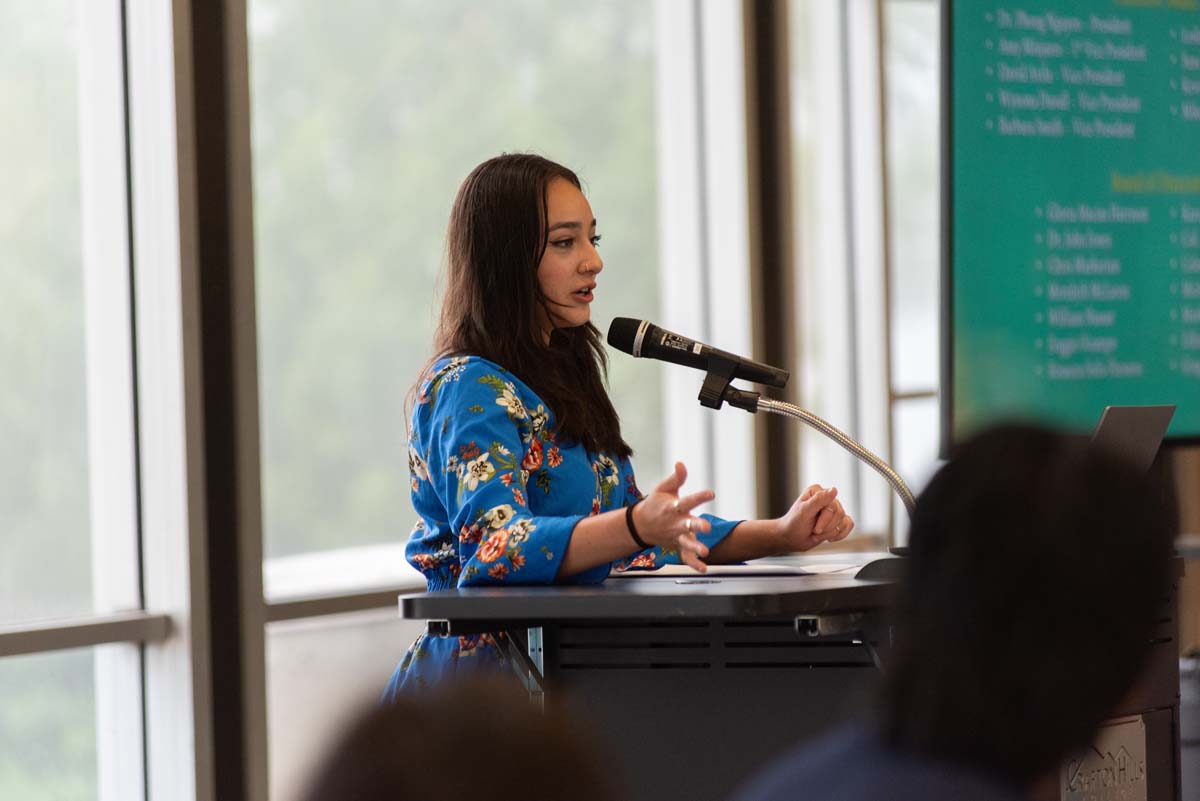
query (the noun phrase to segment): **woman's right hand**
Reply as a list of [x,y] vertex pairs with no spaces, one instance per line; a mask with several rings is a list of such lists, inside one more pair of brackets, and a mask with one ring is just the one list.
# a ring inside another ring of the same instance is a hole
[[706,520],[691,514],[692,510],[701,504],[711,501],[715,496],[711,490],[704,490],[681,497],[679,492],[687,477],[687,472],[683,463],[677,462],[674,470],[637,504],[633,511],[634,524],[643,540],[652,545],[679,550],[681,561],[702,573],[707,567],[701,560],[708,555],[708,548],[696,538],[696,533],[708,533],[712,525]]

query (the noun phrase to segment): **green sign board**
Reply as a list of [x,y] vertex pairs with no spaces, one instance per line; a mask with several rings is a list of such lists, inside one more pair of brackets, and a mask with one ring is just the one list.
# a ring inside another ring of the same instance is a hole
[[949,14],[944,39],[949,94],[944,111],[948,128],[946,230],[949,237],[944,291],[947,302],[948,432],[953,439],[999,418],[1035,419],[1080,430],[1091,429],[1106,405],[1174,403],[1178,406],[1169,436],[1200,437],[1200,5],[1194,0],[1033,0],[1021,3],[947,0]]

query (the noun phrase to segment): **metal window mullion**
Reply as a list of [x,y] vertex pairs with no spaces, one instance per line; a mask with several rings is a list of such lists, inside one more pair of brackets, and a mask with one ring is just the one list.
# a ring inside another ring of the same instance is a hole
[[[660,289],[662,325],[682,333],[698,333],[698,309],[702,309],[703,216],[700,138],[696,130],[701,118],[699,94],[701,90],[695,68],[698,57],[697,10],[695,3],[655,0],[655,21],[657,214],[659,230]],[[699,388],[696,372],[665,366],[662,371],[663,472],[677,459],[690,466],[689,485],[710,486],[708,438],[699,434],[708,424],[695,398]]]
[[[693,72],[695,84],[695,117],[694,124],[697,158],[695,165],[697,180],[699,271],[699,313],[695,320],[695,336],[704,341],[711,341],[712,270],[709,232],[711,228],[710,209],[711,190],[708,157],[708,129],[706,70],[706,51],[704,17],[704,7],[701,0],[692,0],[691,21]],[[701,418],[701,433],[704,443],[704,459],[703,474],[709,478],[702,486],[716,486],[716,433],[714,429],[715,420],[709,415]]]
[[164,640],[170,633],[171,621],[169,615],[140,612],[128,612],[75,619],[61,620],[0,627],[0,657],[97,646],[106,644],[126,642],[145,643]]
[[[750,276],[753,339],[756,358],[767,363],[794,368],[797,348],[792,299],[795,295],[796,240],[793,234],[790,43],[789,5],[771,0],[752,0],[746,3],[744,20],[748,193]],[[800,472],[798,444],[791,421],[774,415],[755,416],[758,516],[776,516],[785,512],[794,500]],[[770,392],[774,399],[798,403],[797,380],[786,388]]]
[[[860,435],[859,384],[857,305],[855,297],[857,268],[856,248],[854,158],[852,135],[854,120],[854,105],[852,93],[849,18],[849,0],[839,0],[839,37],[840,43],[839,86],[842,97],[841,109],[844,140],[842,167],[842,178],[845,187],[843,212],[846,262],[846,310],[847,333],[850,341],[849,360],[846,371],[850,386],[850,399],[849,418],[844,428],[856,440]],[[853,497],[861,503],[861,469],[855,469],[852,473]]]
[[214,801],[212,703],[209,657],[204,464],[197,268],[189,31],[190,17],[187,3],[130,3],[125,18],[131,220],[133,255],[137,415],[144,604],[171,615],[171,636],[143,648],[146,745],[146,784],[148,801]]
[[266,619],[269,623],[349,613],[396,606],[400,594],[406,592],[422,592],[426,589],[424,584],[411,584],[332,595],[321,595],[284,599],[274,599],[267,603]]
[[[887,271],[883,150],[884,122],[882,115],[881,48],[878,0],[847,0],[843,7],[848,119],[846,133],[850,169],[847,177],[853,201],[848,211],[851,263],[853,276],[852,307],[854,398],[854,434],[860,441],[889,461],[894,457],[891,450],[888,399],[889,392],[886,275]],[[879,531],[891,527],[891,494],[863,465],[855,472],[856,490],[864,530]]]
[[[887,389],[886,426],[887,453],[889,460],[894,460],[896,452],[895,411],[897,396],[895,385],[895,368],[892,351],[893,318],[892,314],[893,292],[893,275],[889,147],[890,127],[888,123],[887,49],[885,0],[875,0],[876,36],[879,52],[877,70],[879,86],[879,112],[881,132],[879,142],[882,209],[882,275],[883,299],[885,380]],[[897,506],[893,499],[888,505],[888,545],[896,544]]]
[[[689,16],[692,45],[691,52],[695,97],[693,129],[695,133],[697,157],[694,166],[697,177],[697,185],[698,275],[699,308],[703,313],[695,320],[695,336],[703,341],[711,338],[709,314],[712,302],[711,281],[711,256],[708,232],[711,226],[709,199],[711,193],[707,154],[708,150],[706,64],[704,18],[704,9],[700,0],[692,0],[692,8]],[[707,425],[705,432],[708,468],[711,475],[713,438],[711,428]]]
[[[706,318],[704,336],[712,343],[731,352],[750,354],[754,348],[750,290],[749,197],[747,142],[747,115],[744,11],[741,0],[708,1],[698,5],[700,97],[700,167],[704,182],[702,229],[704,244],[706,297],[701,316]],[[711,511],[729,517],[752,516],[757,506],[754,456],[755,418],[728,407],[715,414],[707,414],[711,485],[718,499]],[[694,375],[695,392],[699,391],[703,376]]]
[[889,401],[891,405],[904,401],[934,398],[938,397],[939,393],[937,389],[929,389],[925,390],[907,390],[903,391],[893,390],[889,395]]
[[[137,518],[128,187],[126,134],[124,44],[121,0],[77,3],[78,16],[81,237],[84,284],[89,506],[93,608],[100,612],[142,606]],[[139,649],[97,648],[94,663],[97,796],[100,801],[122,801],[145,797],[143,689]],[[40,641],[63,648],[122,627],[109,622],[60,631],[29,631],[9,638],[10,647],[29,647]]]
[[85,309],[86,391],[88,440],[89,518],[92,541],[92,574],[94,608],[100,612],[141,606],[137,534],[131,308],[127,178],[125,164],[124,76],[119,3],[79,3],[79,94],[82,249]]
[[268,793],[265,638],[265,604],[263,594],[256,317],[250,151],[249,57],[245,0],[190,0],[189,56],[193,79],[191,130],[195,138],[194,162],[202,359],[202,397],[205,432],[205,498],[208,529],[221,534],[207,538],[211,645],[216,794],[224,801],[263,799]]

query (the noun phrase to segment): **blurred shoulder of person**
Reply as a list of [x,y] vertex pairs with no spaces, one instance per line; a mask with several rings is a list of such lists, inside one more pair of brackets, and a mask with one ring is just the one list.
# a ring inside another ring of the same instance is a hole
[[1026,424],[991,428],[964,442],[919,495],[911,524],[909,568],[896,607],[896,635],[875,716],[794,750],[744,787],[736,801],[826,800],[851,801],[971,799],[975,801],[1014,801],[1056,794],[1061,761],[1088,745],[1099,728],[1143,680],[1154,630],[1171,590],[1170,566],[1177,523],[1173,496],[1162,483],[1078,438]]

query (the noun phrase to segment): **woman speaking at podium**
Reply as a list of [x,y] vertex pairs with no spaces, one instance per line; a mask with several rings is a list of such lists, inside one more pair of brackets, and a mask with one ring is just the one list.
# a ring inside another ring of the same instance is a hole
[[[680,463],[646,495],[637,488],[619,419],[605,389],[606,356],[599,332],[592,324],[590,307],[603,265],[594,215],[573,171],[536,155],[512,154],[490,159],[474,169],[460,187],[448,223],[445,292],[434,341],[434,355],[415,385],[409,429],[410,494],[419,517],[406,550],[407,559],[427,576],[429,591],[455,587],[510,584],[599,583],[614,569],[648,569],[680,561],[702,572],[706,565],[798,551],[847,537],[854,525],[830,487],[810,486],[780,519],[727,521],[695,512],[714,497],[710,490],[685,493],[686,468]],[[410,648],[388,685],[385,697],[453,677],[454,673],[500,666],[503,657],[492,634],[464,637],[422,637]]]

